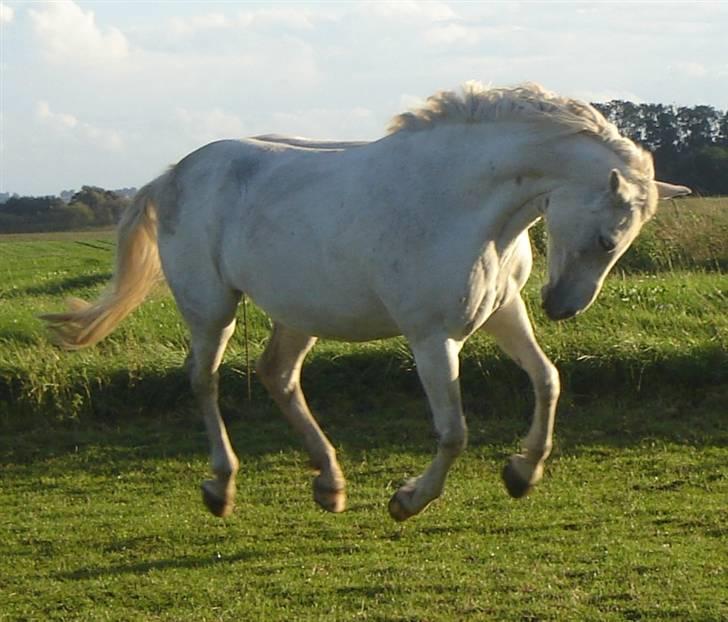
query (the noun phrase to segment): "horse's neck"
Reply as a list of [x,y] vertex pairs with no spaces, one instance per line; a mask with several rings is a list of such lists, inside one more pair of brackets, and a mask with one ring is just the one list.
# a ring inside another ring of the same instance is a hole
[[567,183],[588,184],[606,184],[609,170],[623,164],[618,156],[607,146],[587,134],[555,126],[541,125],[520,121],[509,122],[444,124],[429,130],[409,132],[406,140],[411,140],[421,157],[440,160],[440,164],[450,170],[457,168],[466,176],[475,177],[476,182],[494,186],[529,177],[542,179],[548,187]]
[[479,197],[485,226],[493,233],[497,244],[504,247],[513,241],[543,214],[547,197],[565,182],[563,160],[567,154],[561,153],[546,143],[544,135],[538,136],[524,125],[513,124],[500,128],[494,124],[479,135],[474,131],[472,135],[471,155],[462,163],[464,175],[462,183],[473,188],[470,192]]
[[486,124],[455,124],[407,133],[398,138],[402,152],[414,160],[412,165],[426,171],[438,171],[442,173],[437,179],[438,195],[449,199],[452,204],[441,209],[461,209],[475,215],[475,222],[485,237],[494,239],[498,247],[506,248],[544,212],[546,198],[555,190],[566,184],[594,184],[603,169],[606,184],[608,152],[594,141],[583,136],[563,136],[563,130],[538,131],[531,125],[514,123]]

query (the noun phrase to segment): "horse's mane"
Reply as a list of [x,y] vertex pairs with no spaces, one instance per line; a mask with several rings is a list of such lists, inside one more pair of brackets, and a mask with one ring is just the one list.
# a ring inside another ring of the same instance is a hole
[[616,126],[610,122],[596,109],[586,102],[557,95],[534,83],[528,83],[512,88],[489,88],[476,81],[469,81],[463,85],[461,94],[451,91],[441,91],[429,97],[421,107],[395,116],[388,127],[389,134],[419,131],[444,123],[474,123],[521,120],[561,127],[568,133],[588,133],[607,145],[629,165],[636,176],[651,179],[654,174],[652,160],[648,153],[620,134]]

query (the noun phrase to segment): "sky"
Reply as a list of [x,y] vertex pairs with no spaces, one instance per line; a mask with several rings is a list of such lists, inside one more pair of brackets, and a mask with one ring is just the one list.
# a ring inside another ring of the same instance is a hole
[[533,81],[561,94],[593,101],[620,99],[681,105],[709,104],[724,111],[728,106],[728,2],[413,2],[208,2],[86,1],[24,2],[0,1],[0,191],[30,195],[54,194],[86,184],[112,188],[144,185],[195,148],[217,139],[276,133],[322,138],[374,139],[383,135],[391,116],[413,107],[437,90],[454,89],[471,78],[498,87]]

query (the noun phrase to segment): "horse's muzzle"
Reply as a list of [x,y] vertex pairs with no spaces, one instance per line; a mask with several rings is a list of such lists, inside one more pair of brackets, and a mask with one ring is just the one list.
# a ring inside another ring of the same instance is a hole
[[563,298],[559,293],[558,283],[556,287],[552,287],[545,285],[542,289],[541,293],[542,299],[542,306],[548,318],[554,321],[558,321],[568,319],[578,314],[581,309],[564,303]]

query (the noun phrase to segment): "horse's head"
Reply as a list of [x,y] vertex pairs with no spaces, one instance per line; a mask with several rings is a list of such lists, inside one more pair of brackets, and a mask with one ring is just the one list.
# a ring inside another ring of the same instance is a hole
[[644,224],[656,212],[657,200],[690,194],[689,188],[654,181],[638,182],[629,180],[614,168],[605,180],[603,192],[585,194],[584,189],[564,187],[554,191],[549,199],[546,215],[549,237],[548,260],[548,282],[542,289],[543,306],[549,318],[556,320],[567,319],[587,309],[598,295],[606,275],[635,239]]

